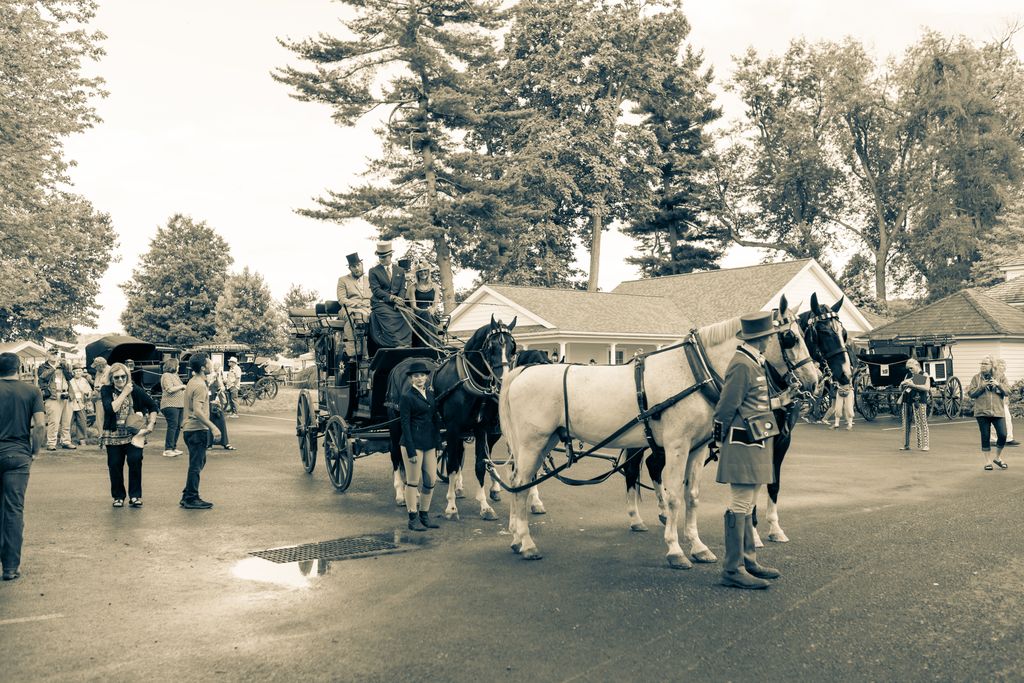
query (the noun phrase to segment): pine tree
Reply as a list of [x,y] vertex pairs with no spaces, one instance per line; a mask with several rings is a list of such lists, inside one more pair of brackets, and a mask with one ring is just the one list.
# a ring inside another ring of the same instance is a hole
[[379,228],[384,239],[399,237],[433,243],[446,308],[454,304],[453,269],[456,264],[451,247],[470,240],[459,228],[465,223],[451,218],[452,202],[465,190],[458,171],[450,162],[458,147],[456,138],[472,114],[469,72],[493,59],[492,38],[485,30],[499,27],[498,2],[491,0],[342,0],[359,14],[345,24],[352,38],[338,38],[325,34],[303,41],[280,42],[314,67],[310,72],[288,67],[277,70],[273,78],[294,88],[296,99],[329,104],[334,110],[334,118],[340,125],[351,126],[379,108],[384,110],[380,134],[386,147],[384,156],[371,162],[367,175],[376,180],[358,187],[330,193],[316,200],[320,208],[299,211],[306,216],[341,222],[360,216]]
[[248,344],[257,355],[275,356],[283,350],[285,345],[284,327],[285,317],[280,306],[273,298],[263,277],[246,266],[240,273],[230,275],[225,282],[224,289],[216,304],[215,313],[218,341]]

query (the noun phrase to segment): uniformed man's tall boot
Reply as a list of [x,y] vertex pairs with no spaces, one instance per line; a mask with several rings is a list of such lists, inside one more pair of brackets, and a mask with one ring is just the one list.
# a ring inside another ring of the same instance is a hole
[[748,573],[755,577],[762,579],[776,579],[781,576],[780,572],[773,568],[767,566],[761,565],[757,562],[752,515],[746,515],[744,520],[743,555],[744,566]]
[[755,577],[748,573],[743,564],[744,521],[742,516],[727,510],[724,517],[726,555],[724,569],[722,573],[720,583],[726,586],[748,589],[764,589],[769,587],[769,582]]

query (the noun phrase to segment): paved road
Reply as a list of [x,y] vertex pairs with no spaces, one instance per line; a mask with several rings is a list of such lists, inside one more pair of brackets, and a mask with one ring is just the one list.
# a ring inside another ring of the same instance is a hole
[[[802,424],[784,472],[783,525],[793,542],[766,548],[762,557],[785,573],[769,592],[746,592],[720,588],[717,564],[680,572],[667,568],[652,496],[641,507],[652,533],[629,533],[620,479],[584,490],[551,483],[541,489],[550,514],[533,518],[534,533],[545,560],[526,563],[509,552],[504,527],[507,503],[497,504],[501,523],[477,520],[470,499],[460,501],[464,520],[428,533],[429,544],[405,553],[339,562],[274,565],[247,555],[252,551],[403,528],[405,513],[390,500],[390,462],[382,454],[358,461],[350,491],[335,495],[321,466],[309,477],[300,470],[289,418],[242,417],[230,425],[237,452],[213,451],[203,478],[203,495],[217,504],[212,511],[185,511],[176,506],[186,467],[184,458],[164,459],[153,446],[145,461],[145,508],[111,509],[103,457],[97,450],[39,458],[30,481],[23,580],[0,585],[0,630],[4,680],[212,680],[467,681],[780,680],[1023,680],[1024,546],[1019,502],[1024,482],[1024,448],[1007,452],[1011,466],[1006,472],[982,472],[973,423],[936,423],[931,454],[900,454],[892,420],[858,425],[850,434]],[[705,473],[700,533],[720,557],[726,487],[716,484],[710,467]]]

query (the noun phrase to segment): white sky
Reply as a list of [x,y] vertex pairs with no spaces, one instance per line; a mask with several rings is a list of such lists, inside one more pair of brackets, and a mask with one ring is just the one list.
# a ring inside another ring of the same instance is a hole
[[[106,78],[110,97],[95,103],[104,123],[68,141],[67,154],[79,164],[71,173],[77,190],[110,215],[119,236],[118,260],[102,280],[98,332],[118,331],[123,299],[118,283],[124,282],[159,227],[176,211],[206,221],[230,243],[234,271],[247,266],[263,274],[277,299],[295,282],[331,298],[347,252],[358,251],[371,262],[376,230],[365,224],[335,225],[301,217],[293,209],[312,206],[312,197],[357,181],[367,159],[377,148],[371,122],[352,130],[333,125],[326,107],[291,100],[288,89],[270,79],[269,72],[292,58],[275,37],[300,38],[334,30],[346,7],[327,0],[102,0],[94,26],[107,34],[107,55],[95,69]],[[923,26],[984,41],[1024,14],[1020,3],[1003,0],[867,0],[837,3],[808,0],[695,0],[684,7],[693,28],[689,42],[703,50],[719,81],[732,72],[732,57],[752,45],[762,53],[783,51],[792,38],[838,39],[851,34],[883,55],[898,53],[917,39]],[[623,260],[633,250],[633,241],[613,231],[603,241],[600,284],[605,291],[639,274]],[[734,249],[724,258],[725,267],[758,262],[755,250]],[[727,116],[737,115],[735,102],[723,100]],[[471,284],[472,272],[456,277],[459,287]],[[1015,47],[1024,52],[1024,37],[1018,35]]]

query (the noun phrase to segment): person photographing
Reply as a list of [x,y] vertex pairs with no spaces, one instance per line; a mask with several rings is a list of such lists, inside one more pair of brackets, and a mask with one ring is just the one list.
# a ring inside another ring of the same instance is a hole
[[[1009,387],[994,372],[994,365],[990,356],[986,356],[980,363],[980,371],[972,379],[967,392],[974,401],[974,414],[978,423],[980,432],[982,457],[985,462],[984,469],[990,471],[997,467],[1004,470],[1009,466],[1001,459],[1006,442],[1006,431],[1004,415],[1004,397],[1009,394]],[[991,458],[991,432],[994,427],[997,438],[995,459]]]

